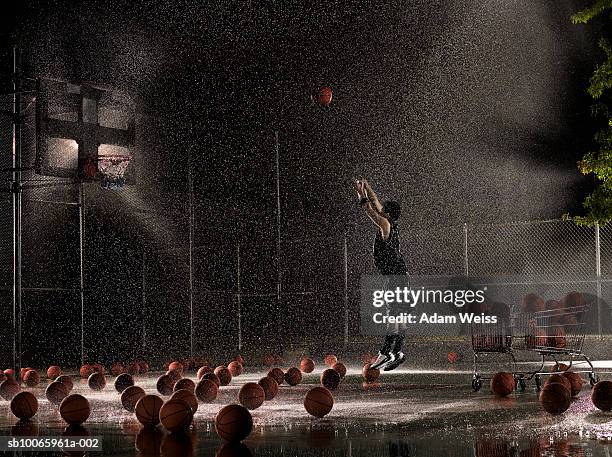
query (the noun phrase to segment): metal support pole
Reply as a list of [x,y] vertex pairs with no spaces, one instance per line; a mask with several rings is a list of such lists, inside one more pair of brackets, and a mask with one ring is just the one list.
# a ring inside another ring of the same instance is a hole
[[464,237],[463,243],[464,253],[464,275],[467,280],[469,273],[468,251],[468,224],[464,222],[464,229],[463,227]]
[[85,347],[84,343],[85,337],[85,321],[84,317],[85,313],[84,278],[84,192],[83,183],[79,183],[78,207],[79,211],[78,215],[79,219],[79,292],[81,312],[80,345],[81,361],[81,365],[85,364]]
[[348,295],[348,249],[347,238],[345,234],[343,242],[343,263],[344,271],[343,269],[344,289],[344,346],[348,345],[349,335],[349,315],[348,302],[349,304]]
[[602,317],[601,302],[601,297],[602,293],[601,286],[601,268],[600,245],[600,229],[599,224],[595,224],[595,256],[596,278],[596,294],[597,306],[598,328],[598,333],[600,338],[603,338],[601,315]]
[[241,296],[242,292],[241,287],[241,264],[240,249],[240,245],[238,242],[237,247],[237,283],[236,285],[237,289],[236,298],[237,302],[238,330],[238,350],[240,351],[242,347],[242,333],[241,310]]
[[141,284],[141,293],[142,315],[142,344],[143,352],[147,348],[146,340],[146,316],[147,318],[146,306],[146,252],[143,246],[142,257]]
[[[277,209],[276,214],[277,236],[276,256],[277,258],[277,323],[279,333],[277,334],[282,335],[280,318],[281,314],[280,310],[281,304],[281,295],[282,291],[281,286],[282,279],[281,258],[281,208],[280,185],[280,168],[279,135],[278,129],[275,133],[275,161],[276,183],[276,203]],[[282,349],[282,342],[279,342]]]
[[22,327],[21,323],[22,315],[22,174],[21,170],[22,162],[22,130],[21,107],[21,59],[20,50],[14,45],[13,50],[13,112],[14,116],[13,123],[12,191],[13,201],[13,324],[14,328],[13,349],[13,365],[18,374],[21,368],[22,344]]
[[192,156],[191,150],[190,148],[188,151],[188,170],[189,204],[189,296],[190,318],[190,357],[193,357],[194,353],[194,308],[193,285],[194,281],[193,274],[193,256],[194,234],[194,219],[193,196]]

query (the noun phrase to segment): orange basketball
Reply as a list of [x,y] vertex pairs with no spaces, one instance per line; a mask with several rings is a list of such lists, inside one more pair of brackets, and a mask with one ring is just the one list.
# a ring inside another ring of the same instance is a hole
[[146,362],[141,361],[141,362],[138,363],[139,369],[139,373],[144,374],[148,373],[149,369],[149,364]]
[[228,367],[227,367],[230,373],[233,377],[240,376],[243,372],[243,366],[237,361],[233,361],[229,363]]
[[523,299],[521,308],[524,312],[531,313],[545,310],[545,304],[543,299],[538,295],[534,293],[528,293]]
[[548,345],[552,347],[560,348],[564,348],[566,345],[565,329],[561,326],[556,326],[549,329],[550,335],[548,339]]
[[128,411],[133,413],[135,411],[135,407],[137,403],[141,398],[145,396],[145,390],[138,386],[130,386],[123,390],[121,397],[121,402],[123,407]]
[[336,362],[337,364],[338,360],[336,356],[332,354],[329,354],[325,356],[324,361],[325,365],[332,367]]
[[69,393],[68,386],[58,381],[54,381],[48,385],[45,391],[45,395],[49,402],[58,407],[61,402]]
[[459,357],[457,353],[453,351],[452,351],[447,354],[447,358],[448,362],[452,364],[456,363],[459,359]]
[[563,301],[566,308],[570,308],[574,307],[583,306],[586,304],[584,297],[581,293],[575,291],[571,291],[565,296]]
[[26,372],[24,377],[23,378],[24,383],[30,388],[35,387],[40,383],[40,376],[36,370],[31,369]]
[[67,386],[69,393],[73,388],[73,381],[71,376],[65,375],[60,375],[59,377],[54,380],[62,383]]
[[314,371],[315,365],[314,361],[312,359],[308,358],[303,358],[300,363],[300,368],[302,372],[306,373],[310,373]]
[[362,374],[364,378],[364,379],[367,383],[371,383],[377,381],[380,376],[380,371],[381,370],[369,368],[371,367],[371,363],[367,363],[363,368],[362,370]]
[[332,369],[338,372],[338,373],[340,376],[342,380],[346,375],[347,370],[344,364],[340,362],[338,362],[332,366]]
[[201,379],[202,380],[209,380],[213,382],[219,387],[221,386],[221,383],[219,378],[214,372],[210,372],[205,374],[204,374]]
[[197,372],[197,379],[200,380],[201,380],[204,375],[208,373],[213,373],[214,370],[208,366],[204,365],[206,366],[202,366]]
[[218,392],[218,385],[213,381],[209,379],[200,380],[195,389],[195,394],[199,400],[205,403],[209,403],[213,401],[217,398]]
[[592,390],[591,397],[593,404],[599,409],[603,411],[612,411],[612,381],[604,380],[605,381],[600,381],[595,384]]
[[540,403],[543,409],[549,413],[555,415],[561,414],[569,408],[571,395],[567,388],[562,384],[553,382],[545,384],[542,389],[539,396]]
[[245,363],[245,361],[243,357],[239,354],[233,359],[238,362],[238,363],[244,367]]
[[263,364],[266,366],[270,366],[274,365],[275,360],[273,355],[267,354],[269,355],[264,356],[263,359]]
[[4,370],[4,375],[9,379],[15,379],[15,373],[14,369],[9,368],[9,369]]
[[555,374],[550,376],[549,376],[545,383],[545,384],[554,382],[557,383],[563,384],[566,388],[571,394],[571,384],[568,378],[564,376]]
[[249,411],[241,405],[231,404],[221,409],[215,418],[215,427],[218,435],[223,439],[229,442],[234,442],[241,441],[247,437],[252,431],[253,423],[252,417]]
[[180,389],[175,391],[171,398],[172,399],[179,399],[185,401],[191,408],[194,415],[198,411],[198,400],[194,393],[188,390],[184,389]]
[[176,382],[182,378],[182,373],[177,370],[172,369],[174,370],[168,370],[165,374],[171,378],[173,382]]
[[81,378],[88,378],[94,371],[92,366],[88,364],[84,364],[80,369],[79,371]]
[[118,376],[124,373],[124,369],[123,365],[119,363],[116,363],[111,366],[110,372],[112,376]]
[[184,365],[177,361],[172,361],[168,366],[168,371],[175,370],[179,372],[182,375],[184,371]]
[[122,393],[127,388],[135,385],[133,376],[127,373],[122,373],[115,379],[114,386],[118,393]]
[[135,362],[133,362],[129,364],[127,368],[127,372],[132,375],[136,375],[139,374],[140,370],[140,366],[139,363]]
[[232,376],[230,372],[227,367],[223,366],[219,366],[214,370],[214,374],[216,374],[219,379],[221,387],[222,386],[224,386],[229,385],[232,379]]
[[512,393],[515,388],[516,383],[514,377],[512,373],[506,372],[498,372],[491,378],[490,385],[491,391],[497,395],[497,396],[504,397]]
[[20,385],[13,379],[9,378],[0,384],[0,396],[5,400],[10,401],[15,395],[21,391]]
[[331,88],[326,86],[321,88],[320,88],[317,95],[317,100],[320,105],[325,106],[329,106],[331,102],[333,97],[333,93]]
[[265,396],[265,400],[269,401],[276,397],[278,393],[279,389],[278,383],[271,377],[267,376],[258,381],[258,384],[263,388]]
[[47,371],[47,378],[53,380],[57,378],[57,377],[61,375],[61,370],[59,366],[50,366]]
[[195,391],[196,384],[190,379],[188,378],[181,378],[174,386],[174,392],[178,391],[179,390],[186,390],[192,393],[192,395]]
[[284,382],[284,374],[283,370],[277,367],[274,367],[276,368],[272,368],[268,373],[267,376],[272,378],[276,381],[279,386]]
[[148,394],[150,395],[145,395],[137,401],[135,408],[135,413],[137,418],[140,423],[146,426],[156,426],[159,422],[159,416],[160,410],[164,402],[159,396]]
[[95,373],[96,372],[104,374],[105,372],[104,366],[98,363],[96,363],[92,365],[92,368]]
[[193,419],[193,413],[190,405],[185,401],[179,398],[172,398],[162,405],[159,412],[159,420],[166,429],[172,432],[177,432],[185,430],[190,426]]
[[570,384],[570,390],[572,397],[577,396],[582,389],[583,385],[583,381],[581,377],[578,373],[572,372],[565,372],[562,376],[568,380]]
[[328,414],[332,410],[334,402],[333,397],[330,391],[324,387],[318,386],[308,391],[304,399],[304,406],[307,412],[313,416],[321,418]]
[[173,393],[173,389],[175,382],[170,376],[166,374],[159,377],[156,384],[157,391],[164,396],[168,396]]
[[26,391],[22,391],[15,395],[11,401],[10,406],[11,412],[17,417],[22,420],[26,420],[32,418],[36,413],[38,409],[38,402],[35,396],[30,392]]
[[78,394],[71,394],[64,398],[59,407],[61,417],[70,425],[79,425],[85,422],[88,418],[91,412],[90,404],[86,398]]
[[338,372],[330,368],[323,371],[321,375],[320,380],[321,384],[326,388],[330,390],[334,390],[337,389],[341,381],[341,378]]
[[263,388],[257,383],[252,382],[248,382],[242,386],[240,390],[238,395],[239,401],[243,406],[250,410],[256,409],[262,405],[264,401],[265,397],[265,392]]
[[569,366],[565,364],[561,363],[557,365],[552,365],[550,368],[550,372],[560,371],[561,372],[566,372],[569,368]]
[[300,383],[302,379],[302,375],[301,371],[297,368],[296,367],[292,367],[288,369],[284,375],[284,379],[289,385],[294,386]]
[[20,379],[23,380],[25,375],[29,370],[33,370],[33,368],[29,367],[22,367],[20,370]]
[[104,389],[106,385],[106,379],[103,373],[101,372],[94,372],[89,376],[88,380],[88,384],[90,388],[90,389],[94,390],[99,391]]

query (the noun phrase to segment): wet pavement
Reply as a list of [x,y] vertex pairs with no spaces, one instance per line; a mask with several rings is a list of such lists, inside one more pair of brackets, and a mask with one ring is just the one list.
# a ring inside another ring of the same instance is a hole
[[[234,378],[231,385],[221,388],[217,400],[211,404],[200,404],[191,430],[185,435],[167,434],[163,429],[147,430],[138,423],[133,414],[123,410],[111,376],[103,392],[91,391],[84,380],[76,383],[74,392],[84,394],[91,401],[92,413],[84,428],[92,436],[103,436],[104,456],[156,455],[177,456],[251,455],[258,456],[441,456],[609,456],[612,452],[612,414],[602,413],[591,404],[588,383],[563,416],[551,416],[539,408],[534,383],[528,384],[526,392],[517,392],[502,400],[492,395],[486,385],[479,393],[471,390],[471,371],[428,371],[403,370],[383,375],[377,384],[364,384],[358,367],[350,368],[345,380],[334,393],[335,403],[332,412],[323,419],[314,419],[304,411],[303,398],[309,387],[318,383],[321,366],[314,373],[304,376],[302,384],[292,387],[283,384],[277,397],[253,412],[254,429],[241,448],[222,448],[224,443],[214,432],[214,415],[226,404],[236,402],[239,387],[246,382],[257,381],[266,373],[263,369]],[[45,398],[43,386],[32,390],[39,397],[40,409],[30,426],[18,424],[5,400],[0,402],[0,434],[51,436],[60,436],[66,427],[57,411]],[[155,393],[156,374],[136,377],[136,382],[148,393]],[[604,372],[602,379],[612,378]]]

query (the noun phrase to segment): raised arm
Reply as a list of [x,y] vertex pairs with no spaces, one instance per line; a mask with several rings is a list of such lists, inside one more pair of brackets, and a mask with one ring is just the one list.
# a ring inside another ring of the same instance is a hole
[[383,207],[378,198],[376,194],[367,181],[365,179],[362,181],[366,192],[369,199],[371,203],[374,207],[379,213],[383,213]]
[[373,223],[381,230],[381,234],[384,240],[387,240],[389,236],[391,227],[390,223],[387,218],[383,216],[382,206],[374,193],[370,194],[367,189],[370,188],[365,181],[358,181],[355,182],[355,186],[358,196],[360,199],[360,205],[365,209],[366,213]]

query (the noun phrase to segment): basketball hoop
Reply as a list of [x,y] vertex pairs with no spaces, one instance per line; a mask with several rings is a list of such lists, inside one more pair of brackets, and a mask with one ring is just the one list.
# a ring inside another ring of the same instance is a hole
[[101,188],[109,190],[119,190],[123,188],[125,184],[125,173],[129,165],[131,158],[130,156],[120,156],[117,155],[113,156],[98,156],[98,168],[101,178]]

